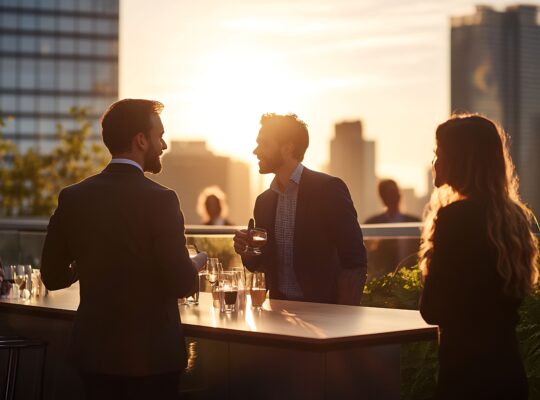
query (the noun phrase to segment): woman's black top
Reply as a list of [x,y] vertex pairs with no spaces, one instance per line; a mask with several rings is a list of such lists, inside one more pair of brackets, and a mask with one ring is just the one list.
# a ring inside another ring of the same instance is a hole
[[527,383],[516,339],[515,328],[519,320],[518,309],[522,300],[503,294],[503,281],[497,271],[497,249],[488,239],[485,208],[469,199],[453,203],[439,210],[435,224],[433,253],[420,304],[420,312],[427,323],[440,325],[439,346],[439,372],[437,397],[443,399],[527,399]]

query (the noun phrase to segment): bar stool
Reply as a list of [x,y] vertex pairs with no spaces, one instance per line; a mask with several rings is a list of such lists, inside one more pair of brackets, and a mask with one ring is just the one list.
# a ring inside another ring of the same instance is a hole
[[45,341],[38,339],[33,339],[17,336],[0,336],[0,351],[7,350],[7,368],[5,374],[5,388],[2,390],[3,400],[11,400],[15,399],[16,387],[19,365],[20,352],[29,349],[34,349],[42,351],[41,363],[35,367],[39,368],[38,389],[33,393],[37,393],[40,400],[43,396],[43,382],[47,343]]

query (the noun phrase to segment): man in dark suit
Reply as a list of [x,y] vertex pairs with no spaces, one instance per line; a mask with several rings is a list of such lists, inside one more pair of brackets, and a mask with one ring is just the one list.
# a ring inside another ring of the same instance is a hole
[[420,218],[412,215],[401,213],[400,207],[401,195],[398,185],[393,179],[384,179],[379,182],[378,189],[379,195],[386,208],[385,212],[368,218],[365,222],[365,224],[395,223],[410,222],[421,222]]
[[143,171],[158,173],[161,169],[160,155],[167,147],[163,139],[164,130],[159,115],[164,105],[155,101],[127,99],[112,104],[102,118],[103,141],[113,156],[111,162],[101,173],[64,189],[59,193],[58,206],[50,221],[42,255],[41,277],[49,291],[65,288],[78,280],[80,284],[80,304],[76,314],[69,353],[80,371],[89,399],[177,398],[180,373],[186,363],[186,351],[177,302],[177,298],[191,294],[198,283],[197,268],[205,263],[205,254],[192,261],[185,246],[184,221],[175,192],[146,178]]
[[252,271],[265,271],[271,298],[314,302],[359,305],[366,277],[367,263],[363,237],[349,192],[343,181],[338,178],[307,169],[301,163],[309,143],[307,125],[293,114],[286,115],[266,114],[261,117],[261,125],[254,153],[259,160],[259,170],[261,174],[274,173],[275,177],[270,188],[257,197],[254,212],[256,225],[267,230],[269,239],[260,256],[246,255],[247,230],[237,231],[234,238],[235,251],[241,255],[245,266]]

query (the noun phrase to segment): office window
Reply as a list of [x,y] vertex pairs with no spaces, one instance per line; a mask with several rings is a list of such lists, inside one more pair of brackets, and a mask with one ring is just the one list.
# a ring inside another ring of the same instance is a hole
[[39,53],[43,55],[50,55],[55,52],[55,41],[53,37],[41,36],[39,39]]
[[77,41],[77,53],[80,55],[84,55],[88,56],[89,55],[93,55],[93,41],[88,39],[81,39]]
[[24,134],[35,134],[36,132],[36,126],[35,119],[33,118],[20,117],[19,119],[18,117],[18,132]]
[[93,102],[93,98],[85,96],[81,96],[76,99],[77,101],[77,107],[82,108],[86,108],[91,113],[95,113]]
[[66,38],[59,38],[57,42],[57,50],[59,54],[68,54],[70,55],[75,54],[75,41],[74,39]]
[[56,120],[51,118],[41,118],[37,120],[37,131],[40,135],[51,136],[55,134],[56,132]]
[[74,97],[70,96],[60,96],[59,98],[58,96],[57,107],[57,112],[63,114],[69,114],[69,112],[70,108],[76,106],[76,101]]
[[71,130],[77,129],[77,127],[76,123],[73,118],[60,118],[57,122],[62,125],[63,128],[68,131],[73,131]]
[[36,99],[34,96],[22,95],[19,98],[19,111],[25,113],[32,113],[36,112]]
[[24,8],[35,8],[38,2],[39,1],[33,0],[20,0],[19,3],[20,6]]
[[63,16],[58,19],[58,30],[61,32],[74,32],[75,30],[75,19],[71,17],[67,17]]
[[37,109],[38,113],[45,114],[55,113],[56,111],[56,98],[52,96],[38,96],[37,99]]
[[0,16],[0,26],[1,28],[12,29],[18,28],[18,14],[11,12],[3,12]]
[[38,29],[37,20],[35,16],[33,15],[24,14],[20,16],[20,27],[25,30],[34,30]]
[[88,92],[92,91],[93,87],[93,63],[84,61],[82,61],[77,63],[77,90],[81,91]]
[[15,134],[17,131],[18,120],[14,119],[8,119],[4,121],[6,125],[5,126],[3,129],[3,133],[6,134]]
[[1,51],[8,52],[13,52],[17,50],[18,49],[17,36],[11,35],[2,35],[0,38],[1,47]]
[[112,83],[113,77],[112,79],[113,71],[112,73],[113,68],[110,63],[98,62],[100,63],[96,63],[95,76],[95,87],[98,92],[103,93],[108,93],[115,89],[112,87]]
[[101,40],[97,40],[96,43],[96,51],[95,53],[100,56],[113,56],[117,55],[117,47],[116,42]]
[[111,64],[111,86],[114,92],[116,93],[118,86],[118,66],[115,62],[115,64]]
[[38,81],[37,85],[38,89],[46,89],[50,90],[55,89],[55,62],[51,60],[38,60]]
[[73,0],[57,0],[58,2],[58,8],[63,11],[75,11],[77,8],[77,2]]
[[77,20],[77,31],[81,33],[93,33],[94,31],[94,20],[95,19],[82,17]]
[[6,88],[12,88],[16,87],[16,83],[18,74],[17,67],[17,60],[14,58],[2,58],[1,61],[1,72],[0,76],[1,82],[1,87]]
[[117,30],[115,21],[106,19],[99,19],[97,20],[96,21],[96,31],[97,33],[110,35],[115,34]]
[[93,12],[95,7],[94,4],[95,2],[92,0],[79,0],[78,4],[79,8],[79,11],[84,12]]
[[72,61],[60,61],[58,64],[59,69],[58,70],[58,88],[62,90],[73,90],[75,87],[75,63]]
[[20,68],[20,74],[19,87],[26,89],[34,89],[36,84],[36,61],[32,59],[22,59],[19,64]]
[[56,0],[41,0],[37,1],[37,8],[43,9],[46,10],[55,10],[56,8]]
[[[17,111],[17,100],[16,96],[12,95],[3,94],[0,98],[0,109],[4,117],[9,113],[13,113],[13,112]],[[4,122],[8,122],[5,119]]]
[[55,17],[49,16],[39,16],[38,25],[39,23],[39,28],[40,30],[51,31],[55,31],[56,27],[56,21]]
[[18,5],[18,0],[1,0],[1,5],[5,6],[14,7]]
[[34,36],[23,36],[21,37],[20,38],[20,49],[22,52],[29,53],[33,53],[37,52],[37,38]]
[[96,11],[100,12],[109,13],[118,13],[118,1],[114,0],[95,0],[94,3],[95,3]]

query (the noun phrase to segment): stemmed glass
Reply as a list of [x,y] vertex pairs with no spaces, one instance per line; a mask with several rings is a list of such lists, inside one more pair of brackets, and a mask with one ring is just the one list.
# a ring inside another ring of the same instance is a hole
[[250,294],[252,307],[257,310],[261,310],[263,304],[266,298],[267,289],[266,286],[265,274],[262,272],[253,272],[251,276],[250,289]]
[[254,227],[248,230],[248,247],[247,245],[244,253],[248,255],[258,255],[262,254],[260,248],[266,244],[267,240],[267,232],[264,228]]

